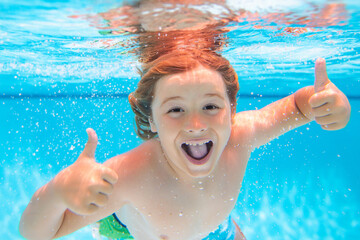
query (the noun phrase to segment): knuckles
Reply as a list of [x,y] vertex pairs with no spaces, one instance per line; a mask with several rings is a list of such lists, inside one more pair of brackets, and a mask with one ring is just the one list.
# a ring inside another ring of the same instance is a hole
[[101,207],[107,204],[108,200],[108,195],[112,193],[114,186],[102,178],[105,167],[101,164],[91,161],[86,161],[92,159],[84,158],[60,172],[56,178],[59,186],[57,186],[58,189],[64,202],[72,212],[82,215],[88,215],[97,211]]

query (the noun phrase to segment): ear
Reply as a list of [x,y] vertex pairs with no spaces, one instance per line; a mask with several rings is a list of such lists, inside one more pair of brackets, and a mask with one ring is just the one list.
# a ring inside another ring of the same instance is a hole
[[149,120],[151,132],[156,133],[157,131],[155,124],[153,122],[152,118],[147,119]]

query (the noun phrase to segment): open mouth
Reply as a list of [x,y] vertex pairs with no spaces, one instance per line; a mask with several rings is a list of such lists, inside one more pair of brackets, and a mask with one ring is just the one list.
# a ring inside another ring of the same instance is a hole
[[206,158],[209,154],[213,145],[213,142],[211,141],[206,141],[208,142],[200,143],[183,143],[181,146],[184,151],[187,155],[187,156],[191,158],[190,160],[195,160],[196,163],[199,164],[203,162],[205,160],[207,160],[207,158]]

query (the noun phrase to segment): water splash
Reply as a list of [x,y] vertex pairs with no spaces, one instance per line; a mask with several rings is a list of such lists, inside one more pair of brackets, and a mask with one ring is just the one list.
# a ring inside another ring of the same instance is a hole
[[[264,187],[257,184],[246,187],[240,195],[239,201],[235,211],[233,211],[233,215],[237,221],[241,223],[242,230],[248,239],[263,239],[267,240],[282,239],[296,240],[297,239],[335,239],[356,239],[360,237],[359,229],[360,225],[360,211],[359,207],[356,203],[355,196],[347,197],[351,194],[349,190],[345,188],[340,176],[329,174],[316,180],[310,178],[306,180],[300,179],[288,180],[283,186],[267,185],[265,180]],[[339,176],[334,179],[333,176]]]

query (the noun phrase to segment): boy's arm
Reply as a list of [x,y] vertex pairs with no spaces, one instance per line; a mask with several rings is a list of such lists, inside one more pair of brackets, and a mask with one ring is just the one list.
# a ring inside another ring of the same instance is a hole
[[61,226],[66,208],[65,204],[57,197],[50,181],[49,183],[37,190],[30,201],[21,218],[19,228],[21,235],[27,239],[36,239],[40,240],[45,239],[51,239],[55,234],[57,230]]
[[67,209],[64,215],[64,219],[60,228],[54,237],[55,238],[61,237],[69,234],[83,227],[96,222],[112,214],[120,209],[125,205],[131,203],[134,195],[137,196],[137,192],[134,193],[134,189],[138,189],[138,186],[143,183],[141,181],[143,173],[149,169],[150,159],[156,158],[153,150],[156,140],[148,140],[139,146],[126,153],[114,157],[106,161],[103,165],[115,171],[118,175],[118,181],[114,184],[114,188],[112,192],[108,197],[107,203],[101,207],[96,212],[89,215],[80,215],[68,210]]
[[95,162],[94,156],[97,144],[97,136],[93,129],[87,129],[88,137],[88,141],[85,146],[84,150],[73,164],[60,172],[49,183],[42,187],[35,193],[22,216],[19,227],[20,233],[25,237],[29,239],[52,239],[61,227],[69,209],[73,212],[83,215],[89,215],[97,211],[106,204],[108,196],[111,194],[113,187],[117,180],[118,176],[112,169]]
[[243,112],[239,113],[235,116],[235,126],[238,125],[238,136],[245,135],[249,136],[250,144],[255,148],[265,144],[277,137],[295,128],[303,125],[313,120],[320,124],[323,129],[330,130],[337,130],[345,127],[350,117],[350,105],[346,97],[327,77],[325,60],[320,58],[316,60],[315,69],[315,81],[314,86],[305,87],[293,94],[268,105],[260,110]]
[[62,171],[52,180],[35,193],[23,214],[19,226],[20,232],[25,238],[37,240],[57,238],[71,233],[89,224],[97,221],[107,216],[120,209],[123,205],[127,203],[126,196],[128,187],[122,187],[132,183],[127,182],[130,170],[133,175],[132,179],[136,178],[136,174],[138,167],[131,164],[141,161],[145,161],[149,154],[145,155],[151,148],[148,144],[144,144],[126,153],[110,159],[103,164],[96,163],[94,156],[97,143],[97,138],[96,133],[91,129],[87,129],[89,139],[83,152],[75,163]]

